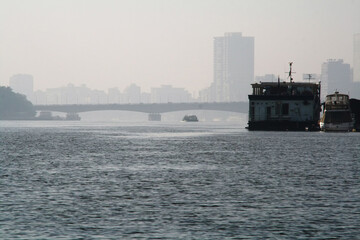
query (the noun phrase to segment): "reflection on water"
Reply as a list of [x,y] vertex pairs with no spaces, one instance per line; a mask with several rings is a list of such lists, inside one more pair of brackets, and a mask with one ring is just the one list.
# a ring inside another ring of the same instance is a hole
[[0,148],[0,236],[4,239],[82,239],[224,239],[229,238],[280,239],[356,239],[360,234],[359,218],[360,214],[360,133],[286,132],[249,132],[244,129],[244,124],[214,123],[199,122],[195,124],[173,123],[125,123],[41,122],[0,122],[1,143]]

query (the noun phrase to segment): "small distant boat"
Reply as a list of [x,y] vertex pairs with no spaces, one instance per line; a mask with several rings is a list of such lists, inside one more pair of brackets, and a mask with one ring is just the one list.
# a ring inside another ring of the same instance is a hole
[[354,123],[351,114],[350,106],[349,101],[349,96],[346,94],[340,94],[338,91],[333,94],[328,95],[327,94],[322,117],[320,121],[320,129],[323,131],[351,131],[354,127]]
[[182,121],[187,122],[197,122],[199,121],[196,115],[186,115],[184,116]]

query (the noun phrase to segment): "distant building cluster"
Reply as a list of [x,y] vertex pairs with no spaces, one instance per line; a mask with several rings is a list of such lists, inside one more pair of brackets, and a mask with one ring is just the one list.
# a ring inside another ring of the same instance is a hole
[[255,82],[274,82],[278,81],[278,76],[277,76],[273,74],[266,74],[263,76],[256,76],[255,78]]
[[157,88],[152,88],[150,93],[145,92],[141,92],[141,88],[135,84],[132,84],[124,89],[123,93],[117,88],[111,88],[107,91],[95,90],[89,88],[84,84],[80,86],[76,86],[72,84],[68,84],[67,86],[56,88],[50,88],[44,91],[39,90],[35,91],[33,90],[34,80],[33,76],[28,74],[18,74],[11,77],[9,81],[9,86],[16,92],[25,95],[29,101],[36,105],[65,104],[125,104],[148,103],[163,103],[174,102],[172,103],[194,102],[195,100],[189,92],[183,88],[176,88],[169,85],[163,85]]
[[125,104],[148,103],[164,103],[171,102],[175,103],[184,102],[193,102],[195,101],[189,92],[182,88],[175,88],[170,85],[164,85],[158,88],[152,88],[151,93],[141,92],[141,88],[135,84],[131,84],[122,92],[117,88],[111,88],[107,91],[94,90],[89,88],[85,85],[77,86],[70,84],[66,86],[57,88],[50,88],[44,91],[38,90],[34,92],[33,89],[33,79],[32,75],[20,74],[10,78],[10,87],[16,92],[26,95],[27,99],[36,105],[65,104]]
[[[250,84],[256,82],[266,82],[285,81],[272,74],[267,74],[263,76],[254,76],[254,37],[245,37],[239,32],[234,32],[230,33],[225,33],[224,36],[214,38],[213,53],[213,81],[209,87],[200,91],[197,99],[184,88],[176,88],[170,85],[163,85],[157,88],[152,88],[150,92],[141,92],[141,88],[135,84],[130,85],[122,92],[117,88],[112,88],[107,91],[93,90],[89,88],[85,85],[77,86],[70,84],[64,87],[47,89],[45,92],[39,90],[34,92],[33,87],[34,79],[32,75],[24,74],[18,74],[11,77],[9,81],[9,85],[14,91],[25,95],[34,104],[109,104],[113,103],[124,104],[147,103],[166,103],[171,102],[175,103],[184,102],[225,102],[248,101],[248,95],[251,91]],[[354,35],[354,55],[353,68],[341,59],[329,59],[321,65],[321,74],[303,74],[303,81],[321,81],[321,97],[324,101],[326,95],[338,91],[342,93],[348,94],[353,98],[360,98],[360,33]]]
[[149,103],[186,102],[194,102],[194,100],[189,92],[182,88],[175,88],[170,85],[164,85],[158,88],[152,88],[151,93],[141,92],[141,88],[135,84],[131,84],[122,92],[117,88],[111,88],[107,91],[93,90],[84,85],[78,86],[74,86],[73,84],[69,84],[64,87],[47,89],[46,91],[38,91],[34,92],[34,98],[33,103],[37,105],[62,104],[126,104]]

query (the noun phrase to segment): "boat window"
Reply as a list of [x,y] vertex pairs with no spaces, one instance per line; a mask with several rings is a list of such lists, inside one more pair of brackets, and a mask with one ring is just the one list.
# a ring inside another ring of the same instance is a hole
[[276,115],[280,115],[280,113],[281,103],[279,102],[276,103],[275,113]]
[[282,103],[282,114],[284,115],[288,115],[289,113],[289,104],[288,103],[284,103],[283,105]]
[[250,121],[254,121],[255,119],[255,107],[251,106],[253,107],[250,107]]
[[267,107],[267,119],[270,119],[271,117],[271,107]]

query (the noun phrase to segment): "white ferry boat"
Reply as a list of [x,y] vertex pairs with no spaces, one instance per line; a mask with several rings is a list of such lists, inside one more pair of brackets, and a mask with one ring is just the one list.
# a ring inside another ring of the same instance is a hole
[[351,116],[351,112],[349,102],[349,96],[346,94],[340,94],[338,91],[333,94],[327,95],[323,111],[323,115],[320,121],[320,129],[323,131],[350,131],[354,128],[354,124],[353,120]]

